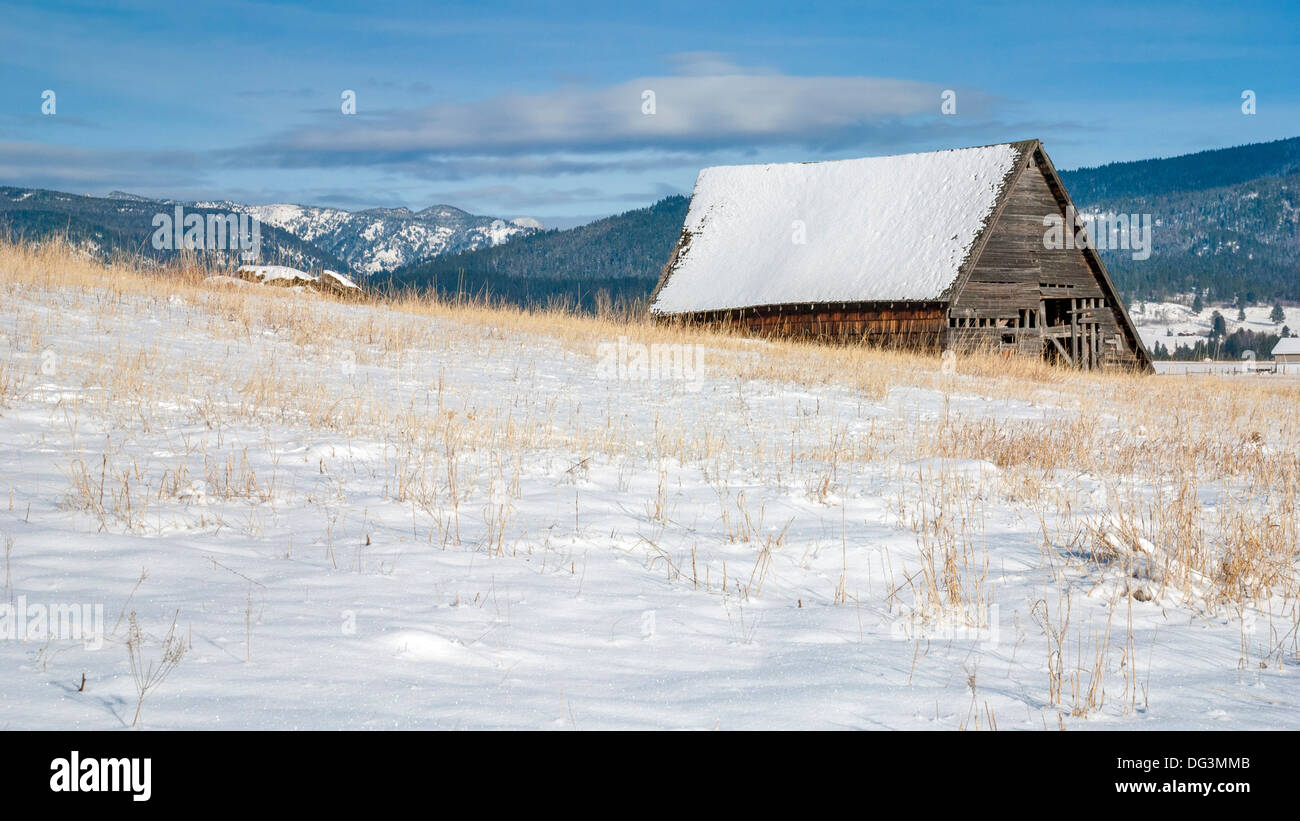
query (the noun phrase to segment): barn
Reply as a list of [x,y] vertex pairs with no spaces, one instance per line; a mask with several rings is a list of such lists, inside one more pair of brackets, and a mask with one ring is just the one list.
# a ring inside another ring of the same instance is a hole
[[1275,368],[1278,373],[1300,374],[1300,337],[1286,337],[1278,341],[1272,350],[1271,355],[1275,363]]
[[1100,258],[1082,227],[1069,231],[1070,242],[1048,242],[1049,231],[1076,212],[1040,140],[854,160],[706,168],[699,174],[683,229],[650,299],[650,313],[655,319],[733,326],[753,334],[791,336],[929,350],[986,348],[1020,356],[1039,357],[1080,369],[1118,368],[1151,371],[1151,360]]

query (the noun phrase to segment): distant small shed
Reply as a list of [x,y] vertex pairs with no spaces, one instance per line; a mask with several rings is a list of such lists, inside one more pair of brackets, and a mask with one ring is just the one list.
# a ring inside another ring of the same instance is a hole
[[1273,349],[1271,355],[1278,373],[1287,373],[1300,374],[1300,338],[1294,336],[1280,339]]
[[1038,139],[980,147],[857,160],[705,168],[699,175],[683,229],[651,297],[650,312],[656,319],[734,325],[750,332],[936,350],[986,348],[1057,361],[1080,368],[1118,367],[1151,371],[1151,360],[1097,252],[1089,247],[1047,247],[1048,216],[1074,214],[1070,198]]

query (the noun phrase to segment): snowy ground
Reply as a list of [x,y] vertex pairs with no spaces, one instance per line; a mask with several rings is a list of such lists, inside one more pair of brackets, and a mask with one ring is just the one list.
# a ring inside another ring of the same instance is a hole
[[[1117,478],[1066,470],[1031,470],[926,454],[946,425],[983,433],[1043,429],[1077,411],[1049,388],[1029,397],[1007,397],[961,377],[941,391],[926,379],[873,394],[839,384],[814,387],[755,377],[725,361],[764,350],[708,349],[702,380],[608,378],[595,346],[522,329],[332,303],[307,294],[189,293],[183,296],[18,287],[0,280],[0,522],[6,598],[44,613],[63,605],[103,606],[102,642],[35,635],[0,641],[0,728],[119,728],[131,725],[138,701],[126,642],[130,611],[138,614],[144,660],[158,659],[172,619],[186,654],[144,702],[138,726],[153,728],[1000,728],[1300,728],[1294,601],[1274,596],[1247,607],[1214,605],[1175,590],[1130,595],[1138,584],[1119,568],[1088,560],[1078,522],[1105,519]],[[1077,517],[1069,521],[1023,500],[1049,493]],[[1123,418],[1103,408],[1101,426]]]
[[1158,341],[1173,351],[1176,346],[1192,347],[1199,341],[1207,339],[1211,328],[1213,314],[1217,310],[1224,318],[1228,334],[1240,329],[1267,334],[1279,334],[1284,325],[1290,327],[1293,333],[1300,333],[1300,308],[1283,306],[1286,317],[1283,323],[1274,323],[1270,317],[1272,305],[1252,305],[1245,309],[1246,321],[1237,321],[1238,310],[1230,305],[1206,305],[1199,314],[1192,313],[1190,296],[1185,304],[1181,302],[1153,302],[1137,303],[1131,307],[1130,314],[1147,348],[1152,350]]
[[1292,363],[1277,363],[1266,360],[1229,360],[1221,359],[1209,362],[1175,361],[1157,361],[1153,363],[1156,373],[1163,375],[1176,376],[1188,375],[1193,376],[1208,375],[1254,379],[1286,380],[1292,382],[1300,381],[1300,365]]

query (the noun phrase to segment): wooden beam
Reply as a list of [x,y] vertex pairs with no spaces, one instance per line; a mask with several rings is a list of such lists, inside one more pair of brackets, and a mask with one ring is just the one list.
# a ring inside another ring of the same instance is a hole
[[1047,337],[1070,365],[1073,366],[1073,361],[1069,353],[1056,337],[1052,336],[1053,337]]
[[1090,344],[1092,369],[1096,369],[1100,367],[1099,332],[1100,325],[1094,322],[1090,324]]
[[1078,305],[1078,298],[1071,298],[1070,327],[1072,357],[1071,361],[1072,365],[1080,360],[1081,346],[1078,331],[1078,323],[1077,319]]

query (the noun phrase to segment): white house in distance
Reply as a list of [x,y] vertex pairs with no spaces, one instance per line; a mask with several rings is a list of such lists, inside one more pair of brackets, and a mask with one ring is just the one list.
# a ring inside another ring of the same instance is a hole
[[1272,351],[1272,356],[1278,373],[1289,373],[1300,374],[1300,337],[1294,337],[1281,338]]

